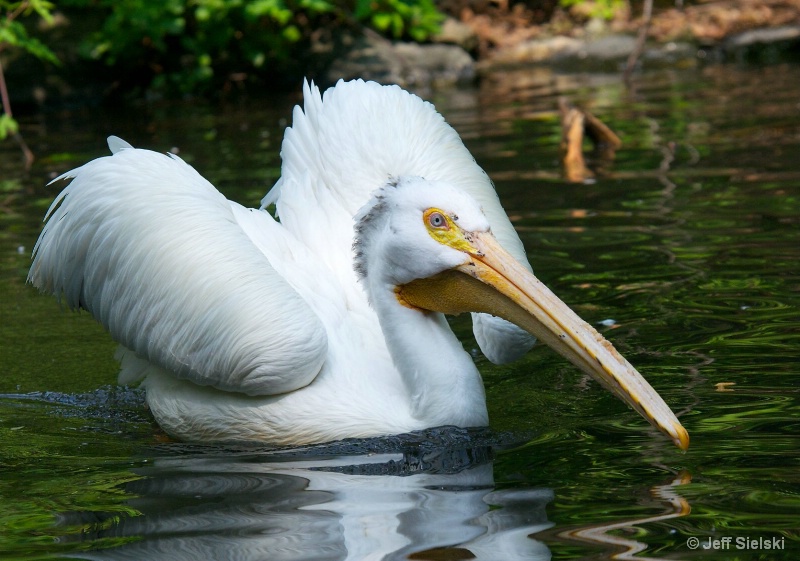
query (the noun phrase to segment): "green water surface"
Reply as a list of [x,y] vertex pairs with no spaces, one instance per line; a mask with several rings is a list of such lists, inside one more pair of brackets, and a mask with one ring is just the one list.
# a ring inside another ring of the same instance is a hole
[[[617,74],[558,74],[542,68],[495,72],[474,87],[436,92],[430,96],[492,178],[505,208],[519,232],[537,275],[586,320],[596,325],[667,400],[692,436],[690,451],[682,454],[624,405],[549,350],[537,347],[518,363],[497,367],[474,353],[485,380],[493,432],[512,435],[518,445],[497,447],[487,493],[551,491],[543,511],[550,526],[523,537],[558,559],[797,559],[800,545],[800,66],[778,64],[764,67],[724,65],[678,70],[653,70],[639,77],[634,90],[624,88]],[[178,535],[219,540],[250,534],[234,526],[212,534],[199,525],[181,530],[158,524],[158,512],[193,512],[224,500],[225,494],[168,495],[148,488],[166,473],[149,467],[172,457],[136,392],[115,389],[114,343],[87,313],[71,313],[24,283],[42,216],[59,188],[45,184],[57,175],[106,152],[104,137],[116,133],[137,146],[178,152],[230,198],[254,207],[279,175],[281,134],[297,96],[209,106],[189,103],[74,109],[23,118],[23,132],[38,158],[30,172],[23,171],[13,142],[0,145],[0,559],[48,559],[111,548],[137,559],[140,544],[161,544]],[[558,97],[563,95],[593,112],[619,133],[624,145],[595,181],[569,184],[560,176]],[[469,559],[459,541],[444,537],[421,553],[411,539],[400,559]],[[346,558],[319,537],[295,557],[274,550],[240,558]],[[208,469],[216,460],[201,449],[187,454],[206,468],[180,467],[182,474],[245,472],[244,464]],[[487,500],[495,511],[518,515],[542,505]],[[452,320],[468,351],[475,348],[466,317]],[[302,487],[285,496],[310,500]]]

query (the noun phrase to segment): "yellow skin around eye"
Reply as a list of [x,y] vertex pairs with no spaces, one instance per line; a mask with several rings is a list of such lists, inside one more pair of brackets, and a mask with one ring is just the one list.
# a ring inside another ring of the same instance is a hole
[[[423,220],[429,234],[433,239],[442,244],[464,252],[473,255],[478,252],[465,236],[465,232],[455,223],[452,217],[440,209],[436,208],[429,208],[423,212]],[[431,216],[438,213],[444,220],[444,223],[440,226],[436,226],[432,225]]]

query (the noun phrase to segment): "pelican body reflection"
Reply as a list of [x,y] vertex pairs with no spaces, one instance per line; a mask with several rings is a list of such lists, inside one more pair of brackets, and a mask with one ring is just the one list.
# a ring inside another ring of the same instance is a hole
[[[286,560],[501,559],[510,560],[550,560],[549,548],[531,536],[553,526],[547,519],[546,506],[554,497],[551,489],[494,489],[491,445],[462,428],[425,430],[423,440],[407,434],[374,447],[362,440],[282,452],[169,445],[144,467],[135,470],[142,478],[125,485],[125,491],[135,496],[127,502],[141,516],[123,517],[110,526],[99,522],[97,531],[82,534],[81,540],[101,541],[133,538],[130,543],[80,554],[79,558],[97,560]],[[62,514],[61,525],[86,524],[86,513]]]

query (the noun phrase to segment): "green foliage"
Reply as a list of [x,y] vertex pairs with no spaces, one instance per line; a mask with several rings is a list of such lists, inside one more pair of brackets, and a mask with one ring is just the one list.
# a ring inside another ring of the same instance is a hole
[[432,0],[357,0],[354,16],[360,21],[367,23],[380,32],[391,35],[396,38],[409,36],[416,41],[423,41],[438,31],[443,16],[437,9]]
[[[48,23],[52,22],[51,11],[54,5],[44,0],[32,0],[16,1],[0,0],[0,52],[8,48],[20,49],[42,60],[58,65],[58,60],[54,53],[38,39],[30,37],[20,18],[35,14]],[[18,125],[12,116],[7,100],[7,93],[5,89],[5,81],[1,80],[0,84],[3,90],[3,112],[0,116],[0,141],[18,132]],[[0,74],[3,69],[0,65]]]
[[25,27],[19,18],[36,14],[48,23],[52,23],[52,14],[53,4],[43,0],[28,0],[12,2],[7,0],[0,0],[0,44],[0,51],[8,47],[13,47],[21,49],[41,59],[57,64],[58,60],[52,51],[37,39],[30,37]]
[[558,0],[563,7],[568,8],[576,6],[580,6],[583,13],[593,18],[600,18],[607,21],[613,19],[620,11],[626,7],[626,0]]
[[193,93],[258,74],[264,76],[297,66],[299,57],[308,52],[312,36],[323,29],[364,24],[392,37],[424,40],[437,30],[442,17],[431,0],[355,0],[355,7],[343,0],[64,0],[68,5],[78,8],[102,7],[107,14],[100,30],[91,36],[82,48],[84,54],[111,67],[123,69],[137,82],[148,84],[155,89],[181,93]]
[[[332,5],[324,0],[257,0],[250,2],[243,0],[102,0],[101,5],[109,11],[101,29],[84,44],[84,54],[108,65],[153,74],[156,89],[176,89],[185,93],[195,91],[213,79],[216,69],[223,74],[248,72],[261,67],[269,60],[285,60],[292,52],[291,45],[298,42],[303,35],[294,19],[302,13],[304,20],[331,11]],[[76,0],[70,4],[88,6],[92,0]]]

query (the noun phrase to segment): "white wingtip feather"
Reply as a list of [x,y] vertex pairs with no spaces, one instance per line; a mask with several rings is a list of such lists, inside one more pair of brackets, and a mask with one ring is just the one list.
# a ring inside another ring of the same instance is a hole
[[107,139],[107,143],[110,150],[113,155],[125,149],[130,149],[134,147],[124,140],[116,136],[111,135]]

